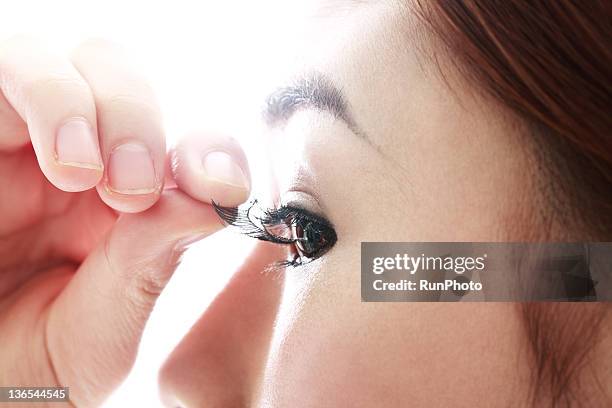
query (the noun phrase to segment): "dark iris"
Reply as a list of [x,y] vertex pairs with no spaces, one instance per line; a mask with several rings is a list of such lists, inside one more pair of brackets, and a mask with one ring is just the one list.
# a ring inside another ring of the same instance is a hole
[[311,220],[296,220],[294,223],[294,237],[296,247],[301,256],[309,258],[313,258],[330,248],[335,242],[336,238],[334,230],[327,226]]

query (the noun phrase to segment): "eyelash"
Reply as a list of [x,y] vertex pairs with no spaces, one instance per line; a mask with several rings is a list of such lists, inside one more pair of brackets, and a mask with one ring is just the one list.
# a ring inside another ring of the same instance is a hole
[[[261,240],[281,245],[291,245],[293,258],[279,262],[277,266],[287,266],[296,267],[304,265],[322,256],[335,244],[337,237],[334,229],[329,221],[304,209],[292,206],[283,206],[273,209],[262,209],[257,204],[257,200],[253,200],[246,209],[237,207],[223,207],[213,202],[213,207],[221,219],[227,224],[238,228],[244,235]],[[297,234],[304,234],[304,237],[296,237]],[[260,214],[255,214],[254,211],[260,211]]]

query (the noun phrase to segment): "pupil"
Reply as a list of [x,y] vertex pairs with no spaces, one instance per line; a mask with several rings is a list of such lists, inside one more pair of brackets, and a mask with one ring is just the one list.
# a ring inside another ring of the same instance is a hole
[[307,256],[317,251],[321,245],[322,237],[321,231],[319,231],[313,223],[309,221],[304,227],[300,226],[301,225],[296,226],[296,232],[297,238],[301,238],[297,243],[300,248],[304,253]]

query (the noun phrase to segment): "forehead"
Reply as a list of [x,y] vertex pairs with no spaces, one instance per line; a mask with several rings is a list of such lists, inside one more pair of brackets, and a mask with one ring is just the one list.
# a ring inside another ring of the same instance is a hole
[[308,20],[304,45],[300,47],[300,58],[303,62],[298,73],[298,78],[306,72],[319,72],[341,90],[354,120],[360,129],[372,138],[375,145],[394,151],[394,140],[401,134],[401,144],[405,145],[405,129],[415,129],[414,116],[409,112],[423,105],[427,96],[423,91],[431,90],[431,84],[427,84],[426,72],[423,68],[427,66],[419,53],[420,47],[416,42],[417,36],[412,31],[416,30],[416,21],[406,9],[398,6],[396,2],[339,2],[321,2],[318,15]]
[[[457,165],[468,173],[467,159],[499,142],[496,136],[508,130],[495,105],[486,103],[457,77],[446,57],[441,53],[434,58],[436,47],[412,11],[387,2],[372,2],[344,14],[329,13],[326,17],[312,19],[308,46],[300,49],[302,61],[307,61],[298,72],[311,71],[320,72],[341,89],[354,120],[368,137],[375,149],[363,150],[364,162],[381,157],[386,162],[379,176],[389,178],[390,171],[403,183],[423,177],[424,173],[436,180],[445,175],[457,175]],[[335,147],[337,154],[333,159],[336,163],[354,161],[353,156],[345,154],[343,150],[356,150],[360,139],[344,135],[346,131],[328,116],[299,122],[299,127],[292,118],[291,132],[281,132],[282,140],[275,140],[275,145],[284,150],[273,158],[276,163],[279,157],[295,157],[295,151],[306,151],[309,160],[301,160],[303,166],[315,161],[319,156],[331,157],[329,152]],[[288,141],[300,136],[305,141],[299,150]],[[334,178],[336,173],[330,172],[324,178]],[[423,194],[428,193],[427,185],[423,185]]]

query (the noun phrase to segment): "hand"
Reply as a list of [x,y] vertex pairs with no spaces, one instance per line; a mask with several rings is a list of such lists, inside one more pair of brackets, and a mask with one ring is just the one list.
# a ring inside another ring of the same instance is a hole
[[[70,59],[54,54],[34,39],[15,38],[0,45],[0,386],[69,386],[72,403],[78,406],[96,406],[124,379],[133,363],[142,331],[155,301],[172,274],[187,243],[223,228],[210,204],[211,198],[224,205],[237,205],[248,197],[250,178],[244,153],[235,142],[222,136],[194,135],[173,152],[171,161],[166,154],[165,138],[157,103],[149,85],[129,67],[123,52],[116,46],[100,41],[90,41],[77,48]],[[164,179],[175,181],[178,187],[164,190]]]

